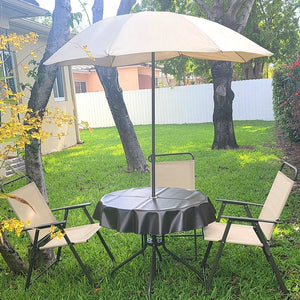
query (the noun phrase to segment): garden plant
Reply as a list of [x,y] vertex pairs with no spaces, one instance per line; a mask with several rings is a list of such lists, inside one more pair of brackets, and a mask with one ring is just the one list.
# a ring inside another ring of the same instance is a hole
[[276,121],[287,137],[291,142],[300,142],[300,121],[299,117],[300,113],[300,56],[298,56],[297,60],[293,61],[289,64],[284,64],[280,66],[275,68],[273,78],[273,104],[275,116]]

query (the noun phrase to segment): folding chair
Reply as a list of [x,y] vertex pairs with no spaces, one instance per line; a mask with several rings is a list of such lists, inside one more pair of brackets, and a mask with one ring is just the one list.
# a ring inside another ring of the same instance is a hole
[[[205,271],[206,264],[213,242],[220,242],[216,256],[212,264],[210,274],[205,282],[208,289],[211,286],[212,280],[217,268],[218,263],[222,253],[225,243],[230,243],[254,246],[262,247],[264,253],[273,270],[278,281],[281,289],[284,294],[288,294],[288,291],[284,283],[279,270],[270,251],[270,241],[275,227],[279,222],[279,218],[294,184],[297,178],[297,169],[285,161],[281,166],[273,183],[264,205],[248,202],[244,202],[231,200],[219,199],[222,203],[216,222],[210,224],[203,228],[204,239],[209,241],[202,265],[203,270]],[[223,214],[226,204],[240,205],[244,207],[247,217],[242,217],[224,216]],[[261,212],[258,218],[253,218],[249,206],[262,206]],[[294,171],[293,179],[291,179],[281,171],[287,167]],[[232,222],[245,222],[251,225],[235,224]],[[220,218],[229,220],[226,223],[220,223]]]
[[[183,160],[157,161],[155,164],[155,186],[162,187],[174,187],[195,190],[195,172],[194,155],[189,152],[183,152],[181,153],[176,153],[156,154],[155,157],[168,157],[172,156],[181,157],[189,157],[189,159]],[[182,234],[184,233],[168,235],[170,237],[194,237],[194,245],[195,261],[197,258],[197,235],[196,229],[193,234]],[[151,163],[151,155],[147,158]],[[150,170],[152,175],[152,164]],[[150,176],[150,177],[152,181],[152,176]]]
[[[12,198],[7,199],[10,206],[15,213],[18,219],[24,222],[24,231],[26,231],[32,243],[32,249],[29,260],[29,271],[27,277],[25,288],[26,289],[37,279],[47,271],[51,267],[59,261],[61,256],[61,248],[68,245],[91,285],[93,286],[93,280],[74,247],[74,244],[85,243],[96,233],[112,261],[115,261],[114,257],[105,242],[99,231],[100,227],[99,223],[94,223],[86,207],[91,203],[87,203],[57,208],[51,210],[40,192],[34,182],[22,187],[9,194],[20,198],[26,200],[30,205],[17,201]],[[48,249],[50,248],[58,248],[55,260],[47,267],[43,270],[31,281],[35,258],[37,254],[38,250]],[[66,227],[69,211],[78,208],[82,208],[90,223],[91,224],[68,228]],[[64,235],[61,239],[57,236],[51,239],[51,225],[61,230]],[[64,221],[57,221],[52,212],[64,209]],[[30,225],[26,226],[27,221],[30,221]],[[3,186],[1,188],[3,191]]]

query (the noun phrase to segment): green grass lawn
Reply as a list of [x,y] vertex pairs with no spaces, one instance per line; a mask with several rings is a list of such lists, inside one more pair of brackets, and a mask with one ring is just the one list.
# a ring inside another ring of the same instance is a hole
[[[196,181],[196,188],[209,196],[218,211],[219,205],[214,199],[223,198],[263,203],[282,161],[283,153],[276,145],[276,138],[274,134],[274,122],[254,121],[235,122],[235,133],[240,150],[211,150],[213,138],[213,127],[211,123],[201,124],[167,125],[157,126],[157,153],[190,151],[195,155]],[[92,134],[85,130],[81,135],[84,144],[56,153],[44,157],[44,167],[49,200],[51,208],[85,202],[91,202],[90,213],[103,195],[113,191],[134,187],[150,186],[150,174],[126,173],[126,162],[116,128],[95,129]],[[111,278],[109,274],[113,265],[95,236],[86,244],[77,246],[79,253],[97,282],[104,276],[104,280],[96,292],[91,288],[68,248],[63,250],[62,262],[31,286],[27,292],[24,291],[25,278],[11,274],[0,256],[0,299],[134,299],[147,298],[148,279],[150,268],[151,250],[147,249],[144,256],[140,256],[122,268]],[[183,266],[177,263],[162,252],[163,260],[160,264],[160,270],[154,281],[152,299],[282,299],[279,286],[261,249],[229,244],[225,246],[211,290],[206,291],[200,281]],[[293,191],[281,219],[286,222],[276,229],[274,239],[276,246],[271,250],[279,267],[284,274],[284,280],[294,299],[300,298],[300,217],[299,196]],[[119,233],[110,229],[102,228],[103,235],[119,263],[140,248],[140,237],[134,234]],[[168,239],[168,247],[180,256],[185,256],[193,253],[192,239]],[[136,126],[135,130],[146,158],[151,152],[151,126]],[[18,239],[11,236],[11,240],[21,255],[26,258],[28,242],[26,235]],[[190,262],[194,267],[199,268],[207,243],[200,238],[198,243],[200,260]],[[84,217],[77,214],[70,214],[71,223],[84,222]],[[239,214],[242,212],[228,209],[225,214]],[[209,261],[210,264],[216,252],[216,244]],[[8,209],[2,203],[1,209]]]

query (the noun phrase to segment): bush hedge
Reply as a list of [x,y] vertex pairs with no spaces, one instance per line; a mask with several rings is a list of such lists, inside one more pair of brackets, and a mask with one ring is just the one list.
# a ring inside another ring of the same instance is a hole
[[277,123],[287,137],[293,142],[300,142],[300,58],[299,54],[297,60],[290,64],[285,64],[275,68],[273,76],[273,107],[274,111],[275,119]]

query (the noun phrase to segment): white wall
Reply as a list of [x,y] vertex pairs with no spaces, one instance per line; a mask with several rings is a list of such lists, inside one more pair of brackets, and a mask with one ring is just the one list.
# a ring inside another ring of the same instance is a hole
[[[156,89],[156,124],[175,124],[212,122],[213,108],[213,88],[212,84],[201,84],[203,85],[185,86]],[[255,80],[239,81],[232,82],[232,88],[235,94],[235,98],[233,104],[233,116],[234,120],[274,120],[272,104],[272,79]],[[107,127],[115,125],[103,91],[94,93],[76,94],[79,121],[83,120],[88,121],[91,127]],[[124,91],[124,99],[130,118],[134,125],[151,124],[151,90]]]

